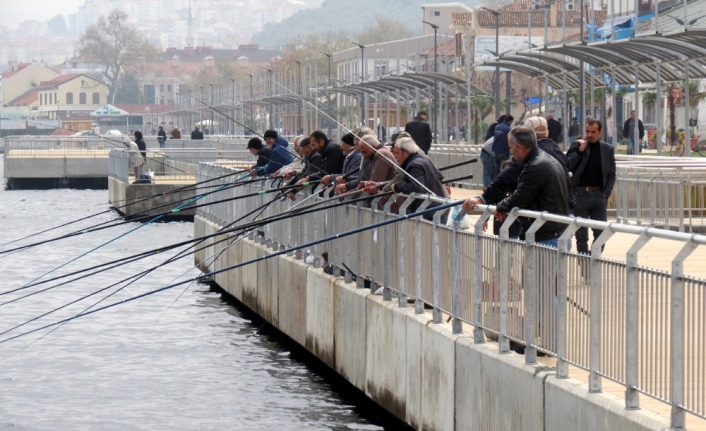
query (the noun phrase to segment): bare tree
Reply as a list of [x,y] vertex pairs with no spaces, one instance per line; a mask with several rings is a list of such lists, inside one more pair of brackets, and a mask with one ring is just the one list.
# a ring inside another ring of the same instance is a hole
[[159,52],[158,48],[151,43],[141,35],[138,29],[127,22],[128,14],[115,8],[106,16],[101,16],[96,23],[88,27],[80,37],[75,49],[79,54],[101,62],[103,66],[103,75],[109,90],[108,99],[110,103],[114,102],[115,95],[119,88],[121,74],[125,68],[138,65],[153,60]]
[[375,24],[366,27],[357,35],[358,43],[365,45],[377,43],[381,43],[396,40],[410,38],[413,34],[405,24],[399,21],[393,19],[377,17]]

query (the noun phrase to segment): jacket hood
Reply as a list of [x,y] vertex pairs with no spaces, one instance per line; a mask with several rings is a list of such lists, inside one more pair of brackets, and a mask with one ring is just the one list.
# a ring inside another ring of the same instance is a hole
[[287,140],[283,137],[278,135],[276,139],[275,140],[274,146],[277,146],[282,147],[286,149],[287,148],[289,144]]

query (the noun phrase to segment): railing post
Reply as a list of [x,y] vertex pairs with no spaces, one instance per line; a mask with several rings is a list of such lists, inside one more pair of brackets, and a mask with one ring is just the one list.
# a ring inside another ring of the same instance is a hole
[[[371,256],[370,285],[371,294],[374,294],[376,290],[375,282],[376,280],[376,261],[378,257],[375,253],[370,253]],[[371,224],[375,224],[377,221],[378,205],[382,197],[377,197],[372,200],[371,206]],[[377,229],[371,229],[371,248],[375,249],[377,240]]]
[[[405,295],[405,240],[404,229],[406,221],[407,220],[397,223],[398,228],[399,248],[399,287],[398,306],[402,308],[407,306],[407,299]],[[409,206],[414,201],[414,197],[408,197],[400,207],[399,212],[400,215],[406,214]]]
[[535,244],[535,232],[546,222],[541,214],[532,224],[525,234],[526,249],[525,256],[524,287],[525,285],[524,318],[525,356],[525,364],[536,364],[536,360],[537,356],[535,343],[536,325],[535,325],[537,294],[536,272],[537,268],[537,252]]
[[684,350],[685,346],[685,317],[684,270],[683,265],[685,260],[699,246],[690,238],[672,262],[671,285],[671,292],[670,352],[670,397],[672,406],[671,415],[671,429],[684,429],[686,420],[684,408],[685,400],[684,374],[685,362]]
[[[422,249],[421,226],[421,220],[419,217],[414,221],[416,227],[415,232],[415,279],[416,283],[415,290],[415,314],[424,314],[424,307],[422,297]],[[415,211],[421,211],[427,208],[431,202],[426,198]]]
[[498,345],[500,353],[510,353],[510,341],[507,337],[507,310],[510,297],[510,227],[517,219],[517,211],[513,209],[506,217],[500,229],[500,242],[498,260],[498,264],[499,268],[498,273],[500,276],[499,282],[500,318],[500,333],[498,337]]
[[568,257],[571,250],[571,239],[579,227],[575,218],[566,228],[559,238],[557,254],[557,283],[556,332],[557,340],[556,344],[557,350],[557,378],[568,378],[568,364],[565,360],[567,356],[566,340],[567,328],[567,308],[568,294],[567,289],[568,279]]
[[[483,235],[483,226],[488,220],[493,213],[490,208],[486,208],[480,216],[473,227],[474,240],[473,261],[473,297],[474,301],[473,306],[473,342],[478,344],[485,343],[485,333],[482,328],[483,322],[483,242],[481,238]],[[456,241],[456,229],[454,229],[454,241]],[[458,258],[454,250],[454,260]],[[480,290],[480,298],[477,296]]]
[[[452,332],[455,334],[462,334],[462,322],[460,318],[460,286],[461,282],[460,277],[460,256],[461,252],[460,245],[460,237],[459,232],[460,222],[456,220],[452,223],[453,229],[453,258],[452,269],[453,275],[452,298]],[[474,340],[475,338],[475,331],[474,329]]]
[[[347,265],[351,265],[350,256],[350,245],[351,235],[345,237],[345,261]],[[350,226],[350,217],[351,205],[349,204],[345,206],[346,227]],[[344,279],[345,283],[352,283],[352,275],[350,270],[346,270]]]
[[[358,288],[364,288],[364,281],[362,277],[362,233],[357,234],[357,254],[356,258],[357,262],[357,266],[356,271],[357,271],[356,286]],[[361,217],[362,213],[361,201],[356,203],[356,227],[361,229],[362,225]],[[361,196],[366,194],[362,193]]]
[[639,347],[639,284],[638,253],[647,243],[651,239],[647,232],[646,228],[633,244],[626,254],[626,374],[626,389],[625,398],[626,408],[630,410],[640,409],[639,394],[637,390],[638,383]]
[[590,354],[589,361],[589,392],[595,393],[602,392],[602,379],[600,375],[601,363],[601,327],[602,305],[602,269],[600,260],[602,253],[603,247],[608,240],[614,233],[609,225],[601,234],[598,238],[594,239],[591,247],[590,266],[590,282],[589,305],[590,309],[589,326]]
[[[391,291],[389,285],[389,264],[390,260],[389,255],[389,225],[384,225],[384,251],[383,288],[383,301],[391,301]],[[395,197],[393,194],[388,200],[384,206],[384,217],[388,217],[391,212],[391,207],[395,201]]]
[[432,316],[434,324],[442,323],[442,314],[440,308],[440,262],[439,227],[441,223],[441,217],[445,211],[444,210],[435,212],[433,217],[432,258],[432,278],[433,300],[433,311]]

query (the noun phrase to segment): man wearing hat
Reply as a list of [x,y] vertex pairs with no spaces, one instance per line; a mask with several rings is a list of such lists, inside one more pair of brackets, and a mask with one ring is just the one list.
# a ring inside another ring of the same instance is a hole
[[361,153],[355,148],[355,138],[352,133],[348,133],[341,138],[341,149],[345,157],[341,174],[335,174],[327,175],[322,178],[322,183],[327,184],[334,183],[336,192],[344,192],[355,188],[358,184],[359,172],[359,168],[361,163],[362,157]]
[[281,136],[279,136],[275,130],[267,130],[264,135],[267,146],[271,148],[271,152],[269,161],[265,166],[255,167],[250,170],[251,175],[258,176],[271,175],[278,171],[279,169],[292,163],[293,155],[287,150],[289,143]]

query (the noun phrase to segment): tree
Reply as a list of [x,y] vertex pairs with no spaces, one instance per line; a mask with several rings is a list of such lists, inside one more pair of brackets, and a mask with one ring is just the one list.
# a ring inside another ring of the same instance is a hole
[[62,14],[58,14],[46,22],[50,33],[55,34],[65,34],[68,30],[65,19]]
[[364,45],[367,45],[409,38],[413,35],[409,28],[402,22],[393,19],[377,17],[375,23],[365,27],[361,33],[357,35],[357,42]]
[[106,16],[101,16],[96,23],[88,27],[80,37],[75,50],[81,55],[100,61],[103,66],[103,75],[109,90],[108,99],[110,103],[114,103],[115,97],[120,85],[120,79],[124,69],[133,67],[152,60],[158,55],[158,48],[153,45],[141,35],[138,29],[127,22],[128,16],[125,12],[115,9]]
[[116,94],[114,101],[115,103],[130,104],[138,104],[141,102],[140,97],[140,90],[138,81],[133,73],[128,73],[123,75],[120,81],[119,89]]
[[474,112],[475,125],[474,126],[474,140],[476,144],[481,143],[480,136],[480,128],[481,120],[488,116],[493,110],[495,101],[494,97],[489,95],[482,95],[471,98],[471,102]]

